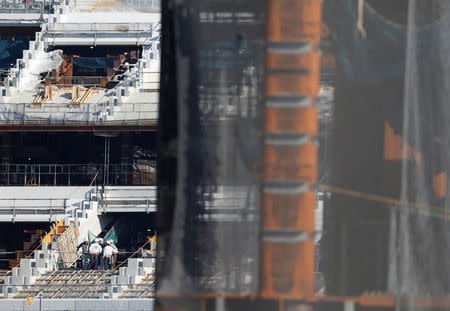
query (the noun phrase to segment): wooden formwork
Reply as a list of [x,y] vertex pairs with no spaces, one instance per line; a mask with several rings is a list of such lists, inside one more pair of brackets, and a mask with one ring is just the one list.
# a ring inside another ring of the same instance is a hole
[[79,236],[78,227],[75,221],[63,231],[56,241],[58,249],[60,253],[60,263],[63,268],[67,268],[72,266],[76,261],[79,256],[77,252],[78,240],[78,234]]

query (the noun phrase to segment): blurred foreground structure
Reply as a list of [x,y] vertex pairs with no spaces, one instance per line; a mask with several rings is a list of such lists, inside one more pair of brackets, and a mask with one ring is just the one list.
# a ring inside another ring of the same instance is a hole
[[[346,0],[341,1],[275,0],[255,3],[188,1],[167,1],[163,7],[162,66],[160,120],[160,161],[158,197],[158,221],[161,240],[158,245],[157,288],[158,307],[162,310],[327,310],[417,309],[438,310],[450,308],[447,216],[448,128],[450,116],[446,101],[447,88],[448,6],[445,1],[396,1]],[[318,127],[321,111],[314,104],[321,83],[329,82],[329,75],[320,79],[319,50],[335,58],[334,105],[332,110],[331,151],[318,151],[317,142],[325,142]],[[315,240],[315,190],[325,194],[323,238]],[[318,183],[319,164],[329,152],[331,159]]]

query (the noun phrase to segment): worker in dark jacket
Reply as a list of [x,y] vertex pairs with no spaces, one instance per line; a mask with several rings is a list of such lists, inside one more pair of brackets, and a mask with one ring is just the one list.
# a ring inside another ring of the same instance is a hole
[[87,240],[86,240],[80,244],[77,248],[77,252],[80,253],[81,253],[82,267],[83,270],[87,270],[89,268],[90,256],[89,248],[89,244]]

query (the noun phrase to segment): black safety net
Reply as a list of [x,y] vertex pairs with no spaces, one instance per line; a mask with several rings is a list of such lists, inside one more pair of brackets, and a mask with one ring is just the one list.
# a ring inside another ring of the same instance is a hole
[[264,2],[187,0],[174,2],[172,7],[163,8],[162,65],[160,120],[161,137],[159,171],[159,218],[160,229],[158,233],[159,285],[158,294],[216,293],[255,293],[258,284],[260,183],[259,171],[261,167],[263,154],[262,145],[262,111],[264,56],[265,8]]

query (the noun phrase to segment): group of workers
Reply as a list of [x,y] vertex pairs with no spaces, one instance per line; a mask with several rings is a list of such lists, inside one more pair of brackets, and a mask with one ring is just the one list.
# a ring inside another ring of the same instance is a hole
[[90,245],[88,241],[85,241],[79,245],[77,251],[82,253],[81,260],[82,258],[82,268],[85,270],[91,269],[96,270],[108,270],[114,268],[117,260],[118,249],[114,244],[114,240],[109,240],[105,243],[102,238],[96,238]]

